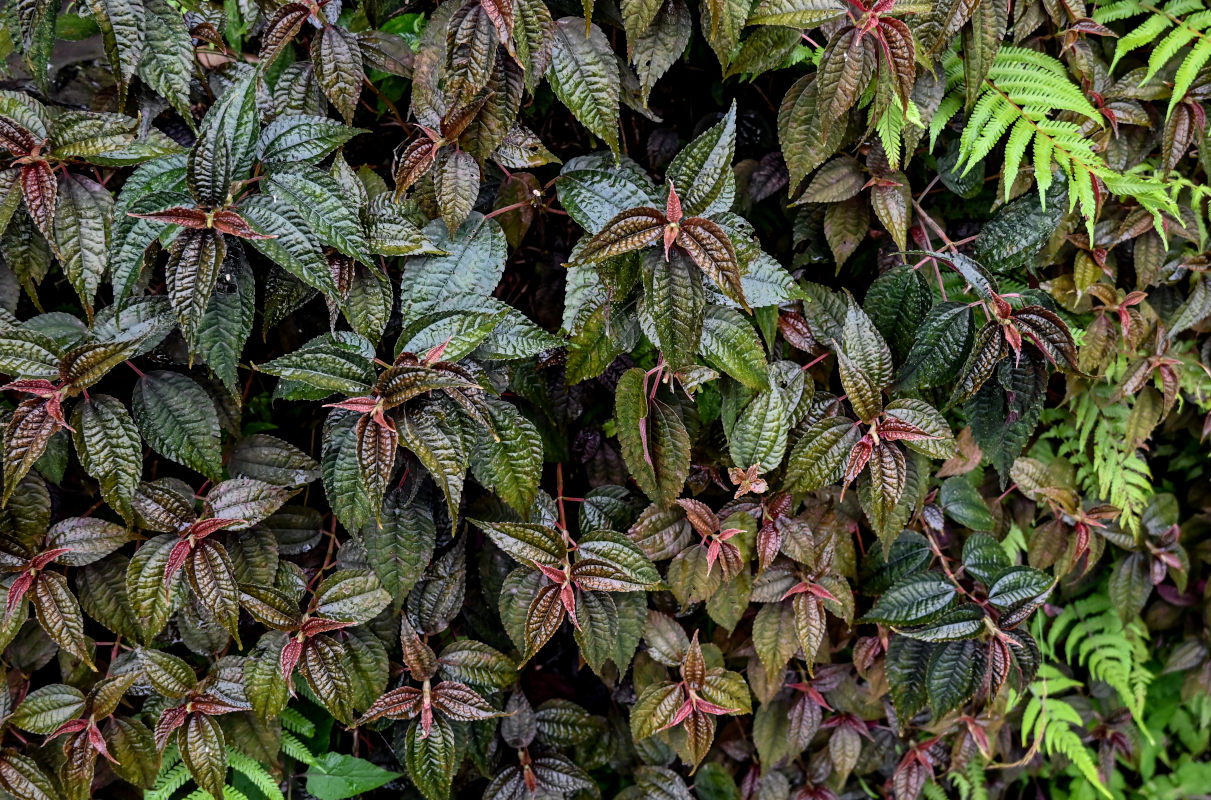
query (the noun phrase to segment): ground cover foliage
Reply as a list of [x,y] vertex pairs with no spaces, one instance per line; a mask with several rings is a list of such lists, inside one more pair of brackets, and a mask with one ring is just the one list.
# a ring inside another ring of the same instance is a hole
[[1205,791],[1211,714],[1207,616],[1211,286],[1207,259],[1211,13],[1200,0],[901,0],[593,0],[299,1],[9,0],[0,15],[0,365],[2,400],[0,793],[19,799],[352,797],[796,800],[1027,797],[1183,798]]

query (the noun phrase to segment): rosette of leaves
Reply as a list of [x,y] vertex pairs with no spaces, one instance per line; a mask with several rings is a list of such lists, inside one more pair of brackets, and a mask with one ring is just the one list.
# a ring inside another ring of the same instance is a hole
[[[586,756],[608,735],[606,718],[589,714],[582,706],[564,699],[549,700],[534,708],[520,690],[511,693],[506,704],[507,717],[500,722],[500,735],[505,744],[517,751],[517,763],[506,766],[495,775],[485,791],[485,797],[492,799],[510,797],[522,793],[568,796],[581,792],[598,793],[600,788],[577,762],[587,762]],[[575,761],[563,752],[570,749],[574,751]]]
[[612,661],[620,672],[626,671],[637,640],[626,643],[633,636],[622,627],[630,624],[643,593],[659,584],[661,576],[642,549],[624,535],[610,530],[592,531],[574,542],[567,532],[547,523],[496,522],[469,520],[486,533],[497,546],[520,564],[505,580],[517,589],[515,598],[502,593],[502,602],[521,603],[518,613],[502,613],[509,634],[523,654],[522,664],[532,659],[560,628],[565,619],[573,624],[575,638],[587,663],[600,674],[607,660]]
[[[1039,645],[1020,625],[1045,601],[1057,582],[1050,575],[1032,567],[1012,564],[1002,544],[988,534],[975,533],[963,544],[959,573],[928,535],[905,532],[891,545],[885,557],[876,552],[868,556],[866,588],[879,597],[863,619],[889,626],[897,635],[891,636],[887,651],[887,674],[896,711],[907,719],[927,707],[935,719],[974,698],[986,703],[1007,680],[1019,690],[1031,682],[1040,662]],[[938,569],[930,568],[936,557]]]
[[655,681],[644,688],[631,712],[631,734],[637,743],[657,734],[665,735],[687,764],[696,770],[710,748],[715,736],[717,716],[751,713],[750,692],[741,675],[716,665],[708,668],[696,631],[684,650],[678,668],[680,681]]
[[[0,176],[0,191],[5,199],[0,206],[0,231],[22,223],[13,213],[22,206],[38,234],[45,239],[91,319],[95,296],[105,273],[114,214],[114,198],[103,184],[94,179],[96,167],[121,167],[177,153],[182,148],[158,130],[142,130],[138,119],[117,113],[104,113],[48,107],[28,95],[4,90],[0,95],[0,146],[11,159]],[[34,263],[13,264],[29,288],[41,278]]]
[[[816,490],[841,478],[846,486],[865,475],[859,494],[863,507],[874,528],[883,536],[900,526],[895,513],[911,482],[919,483],[919,466],[910,463],[903,447],[930,458],[948,458],[953,452],[953,435],[942,413],[923,400],[907,397],[884,402],[884,392],[893,385],[895,374],[891,351],[870,316],[850,299],[833,345],[842,385],[857,422],[843,415],[825,416],[810,427],[792,450],[788,462],[791,485],[799,492]],[[916,490],[909,494],[910,504],[916,505]]]
[[[491,719],[507,715],[492,706],[478,691],[456,678],[466,675],[478,685],[486,683],[497,690],[516,679],[515,667],[502,653],[476,642],[461,642],[451,645],[439,656],[422,640],[404,614],[401,625],[401,642],[403,663],[410,677],[422,687],[405,686],[390,690],[374,701],[357,721],[359,725],[380,720],[412,720],[404,737],[403,761],[414,783],[429,800],[444,800],[449,797],[456,761],[457,736],[453,725]],[[445,673],[450,679],[432,682],[439,671]]]

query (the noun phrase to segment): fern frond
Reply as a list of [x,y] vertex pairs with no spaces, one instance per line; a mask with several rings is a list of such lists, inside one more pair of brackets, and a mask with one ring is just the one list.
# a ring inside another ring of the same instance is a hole
[[283,731],[281,745],[282,751],[296,760],[309,766],[314,765],[316,761],[315,757],[305,745],[289,731]]
[[246,778],[269,800],[285,800],[277,782],[261,763],[234,749],[228,748],[228,762],[232,769],[238,772]]
[[300,712],[293,708],[288,707],[282,710],[280,717],[282,726],[287,730],[297,734],[301,736],[310,738],[315,735],[316,731],[315,725]]
[[[1006,201],[1022,165],[1032,162],[1040,198],[1043,203],[1053,181],[1052,170],[1058,167],[1067,177],[1070,208],[1079,208],[1092,232],[1093,218],[1097,211],[1099,193],[1095,185],[1100,181],[1114,194],[1133,197],[1152,214],[1159,227],[1161,211],[1176,213],[1177,206],[1160,177],[1137,175],[1129,177],[1112,169],[1095,149],[1089,134],[1090,126],[1103,126],[1102,116],[1070,78],[1064,64],[1051,56],[1023,47],[1004,46],[998,52],[960,136],[960,167],[967,171],[987,157],[998,143],[1005,139],[1003,183]],[[930,124],[931,145],[946,124],[963,105],[966,93],[960,59],[949,52],[943,62],[946,73],[946,93]]]
[[187,767],[179,761],[179,756],[177,762],[172,766],[166,769],[162,766],[161,770],[151,790],[147,791],[144,796],[144,800],[167,800],[178,790],[190,780],[190,774]]
[[1138,0],[1122,0],[1096,10],[1093,15],[1094,20],[1103,24],[1147,14],[1148,18],[1116,41],[1115,54],[1110,67],[1112,71],[1122,57],[1141,47],[1152,45],[1143,84],[1150,80],[1187,46],[1193,45],[1185,55],[1177,69],[1167,114],[1171,114],[1176,104],[1182,100],[1200,71],[1211,59],[1211,11],[1202,0],[1175,0],[1160,6]]

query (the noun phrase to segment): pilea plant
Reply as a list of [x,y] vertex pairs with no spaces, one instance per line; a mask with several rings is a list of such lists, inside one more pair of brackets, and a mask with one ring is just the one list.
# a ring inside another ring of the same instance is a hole
[[1211,288],[1207,253],[1211,15],[1200,1],[1086,3],[1082,0],[588,0],[576,6],[537,0],[12,1],[0,17],[0,365],[4,454],[0,498],[0,795],[21,800],[415,797],[830,800],[846,797],[1187,797],[1206,792],[1211,670],[1208,617]]

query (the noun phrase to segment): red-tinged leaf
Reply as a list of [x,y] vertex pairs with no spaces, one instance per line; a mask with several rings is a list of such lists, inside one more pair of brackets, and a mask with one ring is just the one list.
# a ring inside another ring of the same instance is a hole
[[396,160],[394,169],[395,195],[396,201],[414,184],[432,168],[440,148],[440,143],[433,136],[425,135],[410,141],[399,154]]
[[513,0],[480,0],[481,7],[494,26],[499,40],[506,48],[508,52],[516,58],[513,41],[513,33],[515,25],[515,18]]
[[647,247],[659,241],[663,235],[667,220],[659,210],[649,207],[641,207],[625,211],[612,218],[601,231],[588,239],[575,255],[575,263],[579,265],[591,265],[622,254]]
[[704,537],[719,531],[720,523],[718,517],[710,508],[700,501],[689,499],[678,499],[677,503],[685,512],[687,518],[696,531]]
[[15,578],[9,588],[7,597],[5,619],[7,621],[11,617],[13,612],[22,602],[31,587],[37,573],[27,571],[22,573]]
[[666,207],[665,216],[670,223],[677,223],[681,222],[683,215],[682,205],[674,184],[671,180],[669,183],[669,194],[666,203]]
[[201,519],[190,527],[189,533],[194,539],[199,540],[203,539],[217,531],[227,529],[235,526],[244,524],[245,520],[237,519],[215,518]]
[[696,629],[680,666],[680,674],[688,689],[696,691],[701,689],[706,679],[706,667],[700,644],[698,631]]
[[128,216],[197,229],[209,227],[207,214],[205,210],[196,207],[176,206],[164,210],[145,214],[128,212]]
[[499,711],[491,706],[483,697],[466,685],[455,681],[442,681],[432,688],[432,702],[435,710],[452,720],[467,722],[487,719],[504,716],[504,712]]
[[283,647],[279,657],[279,665],[282,675],[290,686],[293,674],[301,656],[305,641],[296,636],[292,636]]
[[379,509],[395,463],[396,454],[399,444],[399,434],[397,428],[392,425],[385,426],[376,423],[372,414],[365,414],[358,421],[355,428],[355,434],[357,441],[357,461],[366,493],[370,499],[372,508]]
[[420,681],[430,680],[438,669],[438,662],[434,652],[417,634],[406,614],[401,616],[401,648],[404,664],[415,680]]
[[196,339],[203,316],[213,296],[219,273],[227,252],[226,243],[222,234],[210,228],[194,229],[190,228],[181,232],[172,243],[169,261],[165,269],[170,303],[176,313],[181,332],[191,347]]
[[845,466],[843,482],[847,486],[855,480],[870,460],[874,445],[870,437],[863,437],[851,450]]
[[169,736],[179,728],[185,721],[189,714],[189,710],[184,703],[167,709],[160,713],[155,729],[155,740],[157,748],[162,750],[166,744]]
[[727,295],[751,312],[742,288],[739,262],[734,247],[726,232],[716,223],[699,216],[682,221],[675,241],[717,286]]
[[949,405],[953,406],[974,396],[994,372],[1001,359],[1008,356],[1009,346],[1004,332],[1005,328],[994,321],[987,324],[977,333],[974,345],[954,387]]
[[40,572],[34,582],[32,600],[39,622],[50,638],[64,650],[79,658],[89,667],[95,669],[84,634],[84,623],[81,609],[64,576],[53,572]]
[[1035,345],[1055,365],[1067,370],[1079,372],[1076,346],[1066,324],[1052,312],[1039,306],[1030,306],[1013,313],[1013,322],[1024,337]]
[[683,723],[686,736],[686,743],[690,763],[695,770],[708,753],[714,740],[716,725],[714,717],[695,707],[688,716]]
[[880,68],[886,67],[891,70],[892,84],[902,108],[907,109],[910,94],[916,79],[916,59],[915,46],[912,34],[907,25],[901,20],[891,17],[882,17],[879,23],[879,40],[885,59]]
[[261,37],[261,46],[259,54],[260,61],[266,69],[293,40],[312,13],[312,9],[308,5],[297,2],[290,2],[279,7],[267,24],[264,32]]
[[58,196],[58,184],[52,168],[43,158],[21,166],[20,178],[22,193],[28,213],[43,236],[49,240],[54,240],[54,220]]
[[4,491],[1,505],[6,505],[20,482],[45,451],[54,433],[62,427],[53,412],[58,408],[57,395],[48,399],[32,398],[21,402],[14,411],[5,432],[4,439]]
[[422,704],[423,696],[421,691],[414,687],[401,687],[387,692],[376,700],[355,723],[360,725],[383,718],[395,720],[412,719],[420,713]]
[[820,104],[819,115],[822,134],[826,139],[834,123],[841,122],[870,82],[877,64],[875,49],[876,45],[874,36],[864,35],[855,27],[848,27],[828,43],[822,56],[818,73]]
[[257,239],[261,240],[277,238],[276,234],[267,234],[258,232],[252,228],[244,218],[235,211],[227,210],[220,210],[213,213],[212,227],[221,232],[245,239]]
[[527,650],[523,660],[528,660],[534,656],[551,637],[563,622],[565,610],[560,598],[561,590],[560,585],[548,585],[541,588],[529,605],[524,628],[524,637]]
[[0,146],[16,157],[28,156],[38,145],[38,141],[31,132],[8,116],[0,115]]

